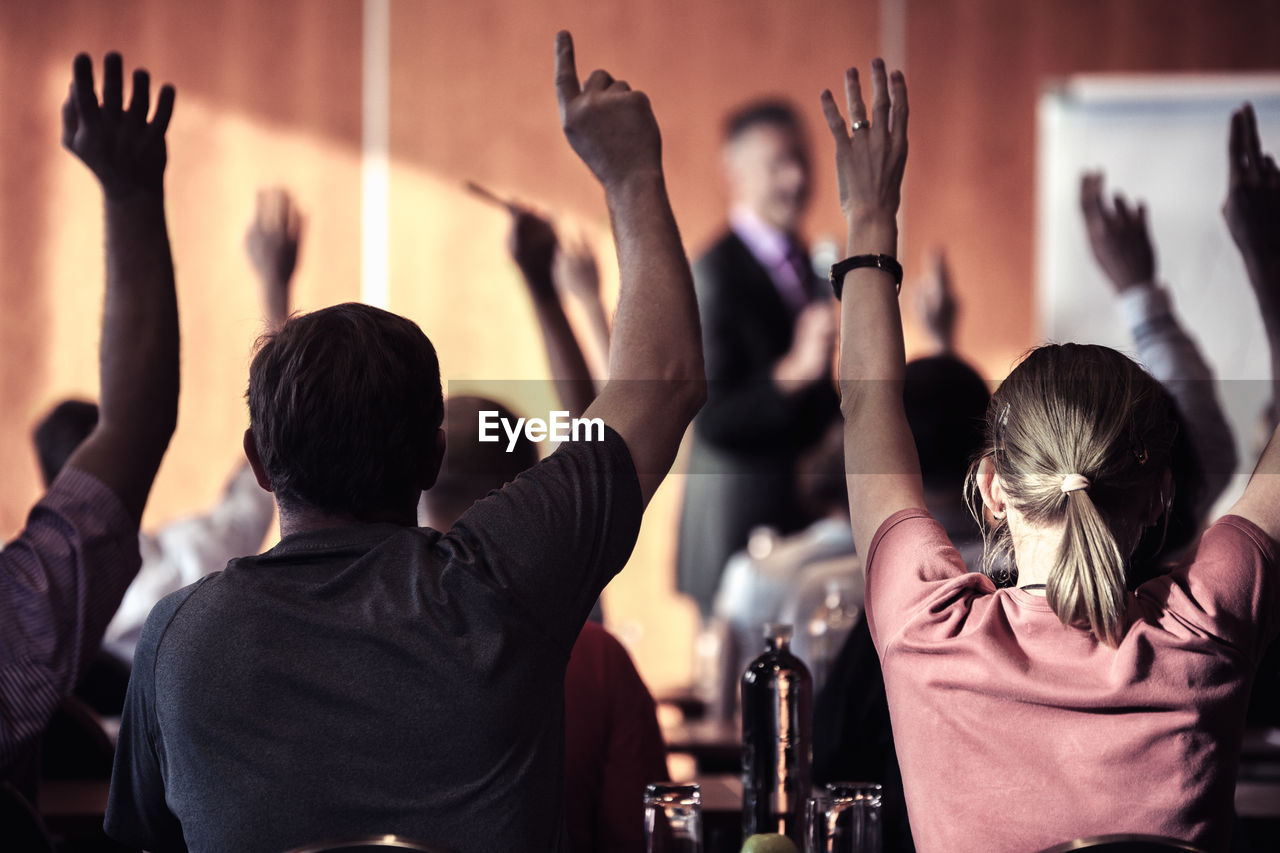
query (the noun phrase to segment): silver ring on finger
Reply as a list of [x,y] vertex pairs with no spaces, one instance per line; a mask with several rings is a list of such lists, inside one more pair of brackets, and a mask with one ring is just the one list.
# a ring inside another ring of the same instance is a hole
[[851,133],[855,133],[860,130],[870,126],[870,122],[865,119],[860,119],[852,122],[851,121],[850,128]]

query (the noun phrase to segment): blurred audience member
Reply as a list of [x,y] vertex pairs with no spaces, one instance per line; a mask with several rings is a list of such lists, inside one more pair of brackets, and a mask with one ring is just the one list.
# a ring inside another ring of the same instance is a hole
[[98,179],[104,195],[106,243],[106,293],[100,345],[100,407],[96,417],[83,404],[67,407],[74,432],[93,422],[83,442],[63,441],[41,457],[42,468],[56,474],[19,535],[0,552],[0,657],[5,661],[0,684],[0,773],[10,778],[31,772],[29,748],[37,740],[55,707],[71,690],[98,649],[101,637],[139,566],[138,527],[150,488],[176,423],[179,382],[179,336],[173,270],[165,221],[163,177],[166,159],[165,133],[172,113],[174,90],[162,86],[150,121],[149,75],[141,69],[134,72],[131,100],[124,108],[122,58],[113,52],[105,58],[101,104],[95,92],[91,59],[84,54],[75,57],[70,95],[63,107],[63,145],[85,163]]
[[[843,435],[835,424],[819,444],[800,460],[798,483],[802,501],[816,521],[800,532],[784,537],[770,527],[755,528],[747,548],[731,557],[720,582],[713,608],[713,617],[729,626],[732,653],[722,675],[727,695],[736,696],[738,682],[748,663],[765,649],[760,630],[765,623],[779,620],[793,594],[803,589],[806,601],[813,598],[808,581],[815,568],[820,572],[818,604],[825,601],[827,580],[834,582],[842,605],[857,615],[862,607],[861,564],[854,552],[848,517],[847,491],[844,484]],[[820,686],[821,677],[843,638],[828,637],[825,622],[816,636],[811,636],[807,621],[812,612],[794,613],[799,619],[793,634],[793,649],[815,675],[815,695]],[[813,652],[834,641],[832,654],[821,661],[815,659]]]
[[1195,543],[1215,501],[1220,497],[1238,466],[1235,442],[1218,397],[1214,373],[1174,313],[1170,291],[1158,284],[1155,251],[1148,231],[1145,205],[1130,203],[1118,192],[1110,205],[1104,197],[1102,172],[1084,174],[1081,183],[1081,205],[1091,249],[1118,296],[1117,306],[1131,331],[1139,360],[1170,396],[1180,425],[1170,466],[1178,487],[1168,511],[1166,524],[1145,533],[1133,558],[1133,587],[1171,567]]
[[728,230],[695,262],[694,269],[709,384],[707,404],[695,421],[678,543],[678,588],[693,597],[705,618],[710,615],[717,586],[730,556],[747,545],[751,530],[766,524],[785,534],[801,529],[807,520],[798,509],[794,479],[796,459],[819,440],[836,416],[837,402],[829,377],[836,322],[825,283],[815,277],[798,231],[809,195],[809,157],[802,121],[789,103],[761,100],[741,107],[726,121],[723,161],[731,205]]
[[[1230,232],[1241,254],[1247,275],[1255,293],[1269,346],[1272,385],[1271,404],[1265,417],[1274,434],[1277,423],[1276,413],[1280,404],[1280,171],[1271,155],[1263,153],[1252,107],[1247,104],[1232,117],[1229,154],[1230,161],[1228,193],[1222,211]],[[1280,640],[1273,640],[1261,658],[1246,714],[1248,725],[1280,728]],[[1276,443],[1274,437],[1270,445],[1264,445],[1261,456],[1265,463],[1267,448]]]

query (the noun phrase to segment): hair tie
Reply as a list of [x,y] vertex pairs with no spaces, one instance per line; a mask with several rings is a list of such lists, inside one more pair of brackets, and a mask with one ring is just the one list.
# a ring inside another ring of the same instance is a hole
[[1087,490],[1090,485],[1089,479],[1077,473],[1072,473],[1065,476],[1060,488],[1063,493],[1079,490]]

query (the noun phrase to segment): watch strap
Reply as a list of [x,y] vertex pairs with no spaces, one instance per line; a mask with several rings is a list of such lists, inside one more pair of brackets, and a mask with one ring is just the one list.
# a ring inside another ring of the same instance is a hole
[[837,300],[841,299],[844,279],[848,272],[855,269],[869,267],[877,268],[888,273],[893,277],[897,293],[900,293],[903,276],[903,270],[901,265],[894,257],[880,252],[879,254],[867,254],[851,256],[832,265],[829,274],[829,279]]

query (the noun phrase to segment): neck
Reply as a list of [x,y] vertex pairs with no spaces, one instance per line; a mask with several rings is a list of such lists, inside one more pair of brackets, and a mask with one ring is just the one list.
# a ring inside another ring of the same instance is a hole
[[409,527],[417,527],[416,506],[406,511],[385,511],[374,513],[366,517],[359,517],[346,513],[336,513],[310,508],[289,507],[278,505],[281,537],[331,528],[346,527],[370,524],[389,523]]
[[[1020,587],[1032,584],[1040,585],[1047,584],[1050,573],[1057,564],[1064,532],[1064,523],[1039,526],[1029,525],[1022,516],[1010,507],[1008,520],[1013,546],[1015,563],[1018,570],[1018,583]],[[1043,589],[1032,591],[1043,593]]]
[[793,242],[797,241],[796,231],[794,224],[790,227],[782,227],[771,221],[750,205],[742,202],[731,205],[730,218],[731,223],[735,228],[762,229],[774,234],[780,235]]

